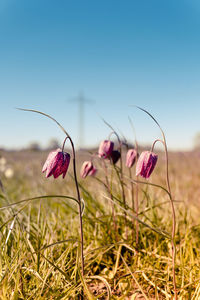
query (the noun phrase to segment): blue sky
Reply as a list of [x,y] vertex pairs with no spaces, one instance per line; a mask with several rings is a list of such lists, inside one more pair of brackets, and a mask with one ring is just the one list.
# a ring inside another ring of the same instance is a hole
[[1,129],[0,146],[19,148],[25,146],[32,141],[38,141],[45,146],[51,137],[56,137],[61,141],[64,135],[51,121],[32,113],[17,111],[14,107],[33,108],[50,114],[63,124],[78,146],[78,105],[73,99],[83,92],[86,98],[94,101],[85,105],[84,146],[97,144],[102,139],[107,138],[110,131],[101,120],[100,115],[129,139],[133,139],[133,133],[128,120],[128,115],[133,120],[139,143],[150,143],[160,136],[158,128],[146,115],[131,105],[138,105],[146,109],[155,116],[165,131],[169,147],[173,149],[190,149],[193,145],[193,138],[200,128],[200,2],[196,0],[137,0],[97,0],[0,0],[0,98],[1,110],[0,125]]

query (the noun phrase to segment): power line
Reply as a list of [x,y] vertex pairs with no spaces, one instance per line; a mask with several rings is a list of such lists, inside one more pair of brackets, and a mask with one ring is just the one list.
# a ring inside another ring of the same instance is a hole
[[71,99],[68,101],[74,101],[78,103],[78,147],[80,148],[84,148],[84,138],[85,120],[85,105],[86,103],[90,103],[91,104],[95,102],[93,101],[85,98],[83,92],[79,92],[79,94],[78,96]]

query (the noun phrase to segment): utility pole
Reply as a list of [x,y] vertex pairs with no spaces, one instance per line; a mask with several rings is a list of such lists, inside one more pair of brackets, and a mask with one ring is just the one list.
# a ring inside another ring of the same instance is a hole
[[87,103],[91,103],[94,102],[85,98],[83,92],[79,92],[79,95],[73,99],[69,100],[72,101],[76,101],[78,104],[78,133],[78,144],[79,148],[84,148],[84,132],[85,126],[84,128],[85,123],[85,119],[84,116],[85,110],[84,110],[86,102]]

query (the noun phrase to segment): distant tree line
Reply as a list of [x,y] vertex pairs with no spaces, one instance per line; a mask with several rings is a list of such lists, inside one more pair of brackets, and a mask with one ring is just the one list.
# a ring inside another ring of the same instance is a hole
[[[46,148],[45,146],[45,150],[51,150],[55,149],[60,148],[60,144],[58,140],[56,138],[52,138],[48,143]],[[39,142],[35,141],[31,142],[28,146],[27,149],[33,151],[37,151],[44,150],[44,148],[42,148]]]

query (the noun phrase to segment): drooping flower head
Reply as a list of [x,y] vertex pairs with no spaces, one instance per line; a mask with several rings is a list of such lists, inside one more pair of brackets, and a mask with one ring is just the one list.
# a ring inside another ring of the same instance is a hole
[[113,150],[110,155],[110,158],[113,164],[116,164],[119,159],[120,159],[121,155],[119,151],[117,150]]
[[85,161],[82,166],[81,169],[80,174],[82,178],[84,178],[88,176],[88,175],[91,176],[95,174],[97,170],[93,165],[94,164],[90,161]]
[[145,178],[149,178],[154,169],[157,162],[158,156],[154,153],[150,151],[146,151],[142,152],[137,162],[136,169],[136,176],[140,175],[141,176]]
[[126,156],[126,165],[129,169],[130,168],[134,165],[137,155],[138,155],[136,150],[134,149],[129,149]]
[[58,149],[50,152],[44,165],[42,169],[42,172],[46,172],[46,178],[50,177],[52,175],[56,178],[62,174],[64,179],[67,172],[70,161],[70,154],[66,152],[63,152],[59,147]]
[[111,154],[113,150],[114,146],[114,143],[113,142],[108,140],[105,140],[101,142],[99,148],[98,153],[99,157],[104,158],[108,158]]

